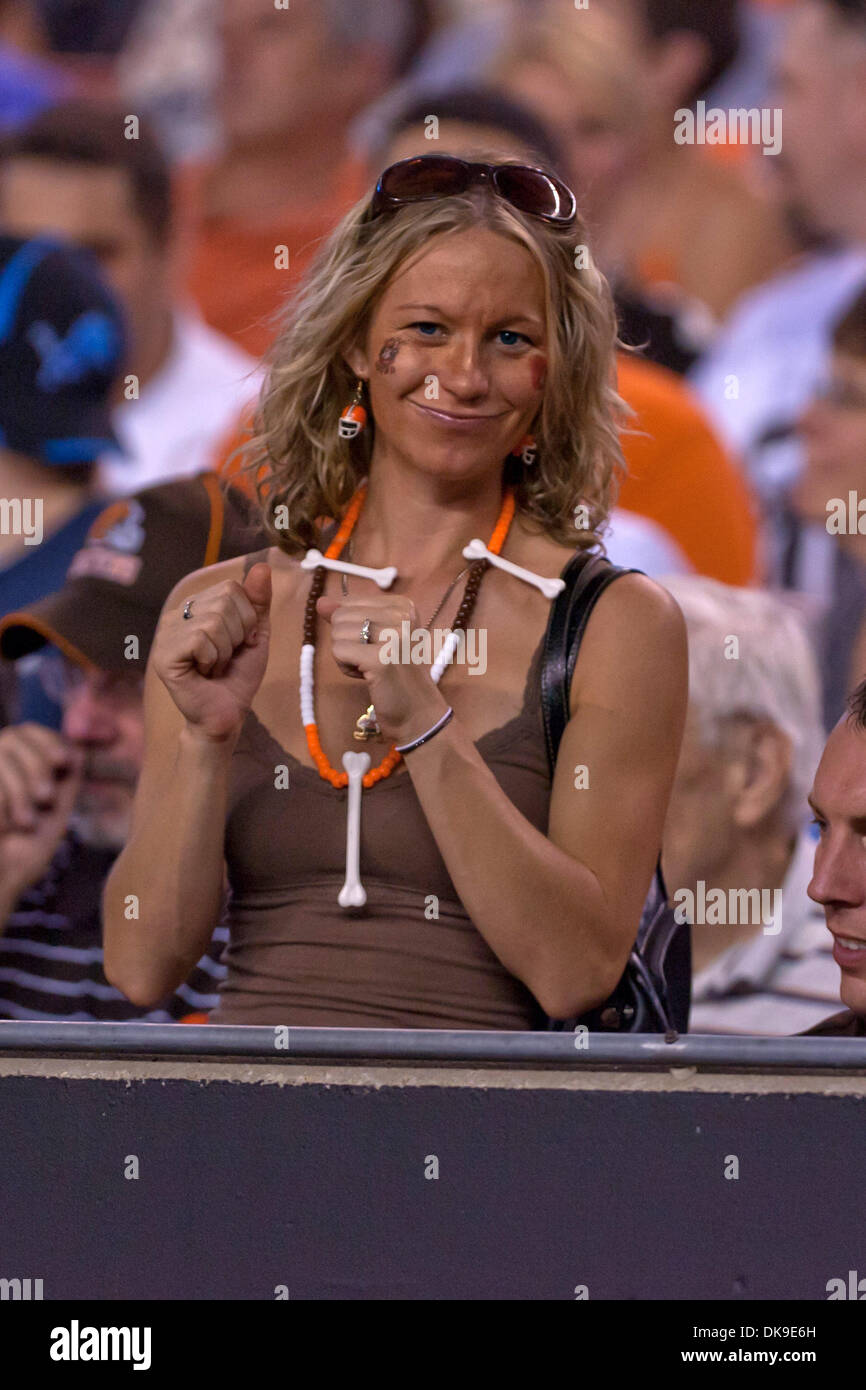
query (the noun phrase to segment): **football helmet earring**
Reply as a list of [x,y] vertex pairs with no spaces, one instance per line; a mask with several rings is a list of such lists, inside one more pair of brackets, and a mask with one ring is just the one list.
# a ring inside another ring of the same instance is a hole
[[341,412],[338,428],[339,436],[344,439],[352,439],[357,437],[365,428],[367,421],[367,412],[362,403],[364,386],[364,381],[359,378],[351,401]]
[[512,451],[513,455],[519,457],[526,466],[531,466],[536,462],[537,456],[537,447],[535,437],[528,433]]

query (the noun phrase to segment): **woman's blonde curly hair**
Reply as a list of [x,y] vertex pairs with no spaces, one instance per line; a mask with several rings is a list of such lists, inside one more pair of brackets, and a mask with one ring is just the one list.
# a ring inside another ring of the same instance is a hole
[[375,306],[397,270],[427,250],[433,237],[482,226],[524,245],[540,267],[545,285],[548,365],[543,405],[532,427],[538,447],[537,461],[528,467],[512,455],[504,461],[504,478],[515,485],[517,509],[534,527],[562,543],[581,548],[599,544],[623,465],[618,426],[624,407],[614,387],[616,317],[608,284],[592,260],[585,227],[580,218],[568,229],[556,228],[517,210],[482,184],[460,195],[411,204],[371,219],[367,197],[353,208],[324,243],[300,290],[288,302],[277,337],[266,359],[268,372],[255,415],[251,439],[241,449],[244,471],[252,472],[268,537],[288,555],[318,545],[323,521],[341,516],[362,478],[368,474],[375,435],[374,420],[352,441],[338,436],[339,415],[352,396],[356,381],[342,355],[351,344],[364,341]]

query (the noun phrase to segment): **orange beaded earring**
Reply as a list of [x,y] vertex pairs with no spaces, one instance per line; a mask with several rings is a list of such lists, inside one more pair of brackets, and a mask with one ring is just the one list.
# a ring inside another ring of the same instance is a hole
[[341,412],[338,428],[339,437],[346,439],[352,439],[357,437],[365,428],[367,421],[367,412],[362,403],[364,384],[363,380],[359,378],[352,400]]

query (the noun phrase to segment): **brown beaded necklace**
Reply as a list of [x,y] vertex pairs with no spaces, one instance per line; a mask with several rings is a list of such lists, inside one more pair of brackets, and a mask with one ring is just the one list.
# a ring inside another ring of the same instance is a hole
[[[324,590],[327,574],[326,566],[318,565],[314,572],[304,611],[302,662],[305,654],[309,655],[310,682],[312,686],[312,659],[316,644],[317,617],[316,604]],[[475,606],[482,579],[490,563],[485,557],[470,564],[464,593],[451,630],[455,634],[466,630]],[[321,777],[335,787],[346,787],[349,781],[348,773],[337,771],[330,763],[322,748],[315,718],[303,721],[309,749]],[[325,553],[326,558],[335,559],[339,557],[351,534],[363,504],[366,486],[363,482],[357,490],[338,530]],[[516,500],[513,488],[507,488],[500,513],[487,549],[494,554],[498,554],[506,538],[515,510]],[[368,789],[388,776],[402,759],[393,744],[383,761],[363,775],[363,787]],[[304,689],[304,669],[302,664],[302,693]],[[433,679],[438,680],[434,662]]]

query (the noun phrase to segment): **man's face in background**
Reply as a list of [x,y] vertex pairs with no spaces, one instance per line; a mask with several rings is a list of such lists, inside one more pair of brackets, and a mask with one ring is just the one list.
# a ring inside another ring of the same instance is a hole
[[228,138],[239,145],[276,138],[282,127],[282,139],[290,138],[299,119],[306,121],[309,93],[320,81],[316,67],[325,44],[325,27],[314,6],[300,0],[288,10],[278,9],[272,4],[265,5],[259,0],[222,0],[219,29],[223,71],[221,115]]
[[369,46],[337,44],[330,30],[327,16],[318,0],[292,0],[289,8],[276,8],[272,0],[222,0],[219,10],[219,31],[222,73],[220,115],[227,141],[233,149],[280,149],[290,156],[292,140],[315,138],[316,126],[329,125],[366,105],[388,85],[389,77],[382,55]]
[[[793,491],[794,505],[804,519],[826,525],[828,518],[828,504],[833,499],[842,499],[847,506],[849,491],[862,494],[866,480],[866,360],[848,353],[834,352],[826,383],[809,405],[798,423],[805,450],[805,468]],[[862,538],[857,536],[852,549],[862,549]]]
[[133,674],[86,673],[53,651],[44,658],[44,684],[54,698],[58,698],[63,712],[61,731],[64,737],[84,754],[82,782],[69,827],[91,848],[122,850],[130,832],[133,797],[142,764],[144,747],[143,676]]
[[858,1015],[866,1015],[866,733],[845,716],[831,732],[814,779],[810,800],[820,836],[815,855],[813,876],[807,890],[809,897],[824,907],[826,924],[834,940],[834,956],[841,969],[841,997],[844,1004]]
[[135,207],[131,182],[124,169],[44,158],[12,157],[0,168],[0,227],[9,234],[24,237],[51,236],[92,252],[129,317],[134,361],[136,345],[149,344],[161,320],[170,294],[171,260],[169,249],[157,246]]
[[866,73],[866,30],[846,29],[822,0],[802,0],[793,10],[778,65],[773,99],[783,112],[783,140],[780,154],[772,161],[783,199],[796,223],[825,235],[853,233],[845,214],[845,187],[855,176],[857,131],[866,125],[863,90]]

